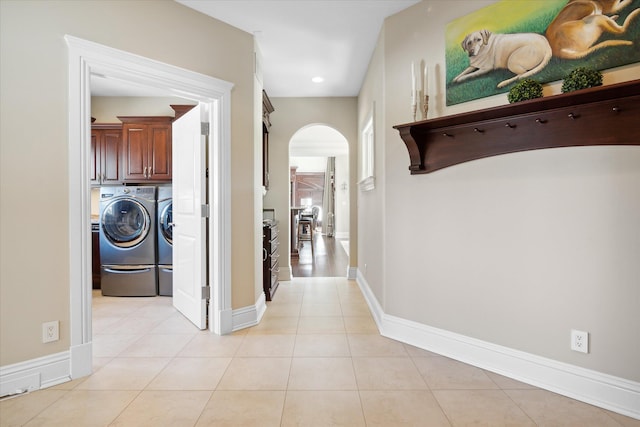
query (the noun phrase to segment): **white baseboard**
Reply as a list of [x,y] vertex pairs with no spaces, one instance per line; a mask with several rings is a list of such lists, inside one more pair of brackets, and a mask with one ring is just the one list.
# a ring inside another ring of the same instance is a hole
[[212,330],[212,332],[222,335],[230,333],[233,331],[233,309],[224,309],[219,312],[219,316],[217,320],[217,330]]
[[553,392],[634,418],[640,419],[640,383],[561,362],[436,328],[412,321],[385,314],[360,271],[358,269],[357,280],[382,335],[432,352],[548,390]]
[[263,292],[254,305],[233,310],[232,315],[232,331],[235,331],[254,326],[259,323],[266,310],[266,298]]
[[279,271],[278,278],[279,281],[291,281],[292,275],[292,269],[290,265],[289,266],[283,267],[279,267]]
[[0,396],[2,396],[46,388],[66,382],[71,379],[70,370],[70,355],[69,351],[62,352],[6,366],[0,367]]
[[75,379],[86,376],[91,374],[93,370],[92,357],[92,342],[70,347],[70,375],[72,379]]
[[337,239],[349,239],[350,235],[351,234],[347,231],[345,231],[340,232],[335,232],[334,237]]

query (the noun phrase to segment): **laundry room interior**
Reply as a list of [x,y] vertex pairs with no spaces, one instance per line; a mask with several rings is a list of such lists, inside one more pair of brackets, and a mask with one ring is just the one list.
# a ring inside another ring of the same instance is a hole
[[92,288],[104,296],[127,297],[172,296],[172,151],[172,123],[196,105],[196,101],[161,94],[158,89],[129,87],[93,75],[91,87],[91,147],[90,156],[92,249]]

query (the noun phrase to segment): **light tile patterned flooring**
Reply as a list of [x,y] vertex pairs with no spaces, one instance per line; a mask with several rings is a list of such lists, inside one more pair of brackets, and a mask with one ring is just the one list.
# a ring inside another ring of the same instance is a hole
[[413,347],[380,336],[357,284],[342,278],[298,278],[281,284],[262,321],[258,326],[223,337],[197,330],[172,308],[170,298],[108,298],[94,292],[93,315],[95,372],[89,377],[0,402],[0,426],[7,426],[261,426],[490,426],[640,426],[638,421],[570,399]]

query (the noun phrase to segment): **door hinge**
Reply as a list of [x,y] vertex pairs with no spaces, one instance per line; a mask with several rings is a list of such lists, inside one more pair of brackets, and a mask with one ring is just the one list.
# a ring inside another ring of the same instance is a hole
[[202,292],[201,299],[206,300],[210,299],[209,298],[210,292],[210,287],[208,286],[205,286],[201,287]]
[[201,205],[201,217],[204,218],[208,218],[209,216],[209,206],[208,204],[205,204]]
[[201,122],[201,135],[205,136],[209,136],[209,123],[203,122]]

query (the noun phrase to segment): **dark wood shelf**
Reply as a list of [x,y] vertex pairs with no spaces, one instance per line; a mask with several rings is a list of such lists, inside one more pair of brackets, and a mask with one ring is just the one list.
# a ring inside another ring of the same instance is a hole
[[424,174],[468,161],[504,154],[539,149],[576,146],[609,145],[640,145],[640,79],[627,82],[593,88],[486,109],[394,126],[398,131],[408,150],[410,161],[409,169],[412,174]]

